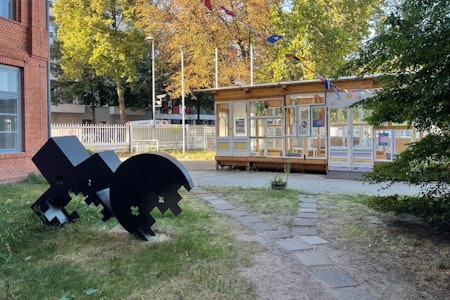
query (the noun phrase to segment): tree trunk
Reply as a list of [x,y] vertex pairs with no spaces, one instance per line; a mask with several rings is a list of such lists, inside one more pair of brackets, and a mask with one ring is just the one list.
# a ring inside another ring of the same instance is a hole
[[200,104],[200,100],[199,97],[196,104],[197,108],[197,125],[200,125],[200,114],[201,116],[200,110],[201,106]]
[[121,124],[125,124],[126,122],[126,110],[125,103],[123,86],[121,81],[120,79],[116,81],[116,87],[118,97],[119,105],[120,118]]
[[95,106],[95,99],[91,101],[91,106],[90,104],[92,116],[92,124],[96,124]]

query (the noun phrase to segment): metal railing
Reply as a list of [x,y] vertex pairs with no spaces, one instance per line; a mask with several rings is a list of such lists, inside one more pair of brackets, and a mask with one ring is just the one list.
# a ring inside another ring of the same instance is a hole
[[[107,150],[130,152],[144,152],[158,150],[183,150],[183,144],[182,125],[166,125],[134,124],[129,123],[125,124],[52,124],[51,129],[51,136],[54,137],[60,136],[75,135],[87,149],[95,152]],[[185,125],[185,137],[184,141],[186,150],[215,150],[215,127],[202,125]]]

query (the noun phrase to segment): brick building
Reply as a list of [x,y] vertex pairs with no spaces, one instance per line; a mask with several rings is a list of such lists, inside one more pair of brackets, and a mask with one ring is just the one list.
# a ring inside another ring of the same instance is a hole
[[35,172],[36,168],[31,159],[48,139],[48,41],[47,18],[47,6],[46,1],[38,0],[0,0],[0,183],[19,181],[27,177],[29,173]]

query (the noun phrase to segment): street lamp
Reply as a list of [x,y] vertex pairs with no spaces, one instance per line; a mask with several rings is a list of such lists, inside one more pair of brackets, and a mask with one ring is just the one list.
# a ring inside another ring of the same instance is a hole
[[[145,38],[146,41],[151,41],[152,45],[152,52],[151,56],[152,66],[152,113],[153,127],[155,127],[155,116],[156,112],[155,107],[155,72],[154,63],[155,55],[154,44],[155,38],[150,36]],[[153,130],[153,134],[154,136],[154,132]]]

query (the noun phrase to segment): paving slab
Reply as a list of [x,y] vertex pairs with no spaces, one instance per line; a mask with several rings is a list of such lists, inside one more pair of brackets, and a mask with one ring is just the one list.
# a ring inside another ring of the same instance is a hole
[[261,220],[258,216],[248,215],[246,216],[238,217],[237,219],[242,222],[246,224],[256,223],[261,222]]
[[227,214],[231,216],[236,218],[239,217],[247,216],[250,214],[246,211],[242,210],[230,210],[232,211],[228,211]]
[[303,202],[301,203],[300,204],[300,208],[315,208],[317,207],[316,203],[312,202]]
[[278,229],[270,224],[261,222],[256,222],[258,223],[250,223],[249,226],[254,230],[259,232],[264,231],[274,231]]
[[292,231],[294,235],[299,236],[315,236],[316,234],[316,230],[315,228],[307,227],[293,227]]
[[287,231],[281,230],[276,230],[278,231],[268,232],[266,234],[269,238],[276,239],[283,239],[292,238],[292,234]]
[[298,218],[294,220],[292,224],[294,226],[314,226],[316,224],[317,220],[315,219],[302,218]]
[[313,235],[311,236],[302,236],[299,238],[311,245],[327,244],[329,242],[324,239],[318,236]]
[[223,211],[232,210],[236,210],[236,207],[233,205],[227,202],[225,202],[215,201],[210,203],[218,210]]
[[214,205],[219,204],[228,204],[230,203],[220,198],[216,198],[214,199],[208,199],[209,202]]
[[279,246],[286,250],[290,251],[294,251],[303,250],[312,249],[312,246],[308,244],[297,238],[287,238],[289,239],[280,240],[278,243]]
[[317,219],[318,217],[317,213],[305,213],[301,212],[299,213],[298,213],[297,217],[302,218],[304,218]]
[[202,198],[208,201],[220,200],[220,198],[213,194],[203,194],[199,196],[203,197]]
[[378,299],[374,297],[370,292],[363,288],[359,287],[345,287],[347,288],[342,288],[334,290],[333,293],[336,297],[337,300],[374,300]]
[[308,196],[300,196],[301,203],[315,203],[316,201],[316,199],[312,197]]
[[299,259],[301,263],[307,266],[315,266],[330,265],[334,263],[325,255],[316,251],[302,251],[296,253],[297,258]]
[[317,213],[317,209],[315,208],[300,208],[299,211],[301,213]]
[[348,273],[342,270],[337,269],[335,270],[321,270],[314,272],[314,275],[320,280],[327,285],[331,287],[336,288],[356,286],[359,284],[349,276]]

